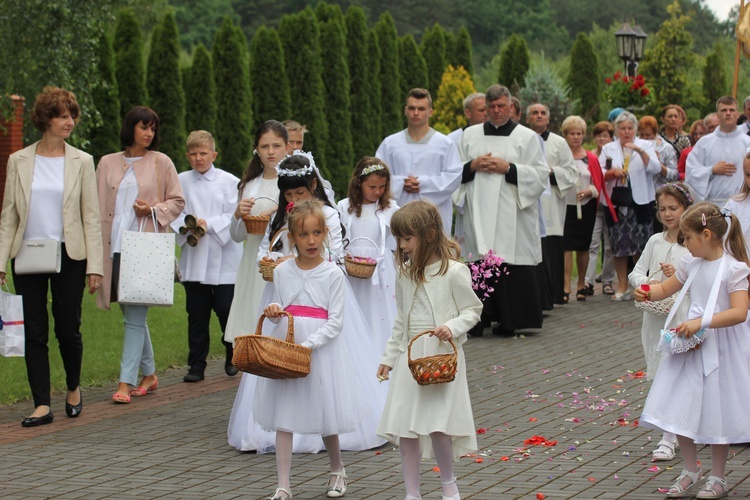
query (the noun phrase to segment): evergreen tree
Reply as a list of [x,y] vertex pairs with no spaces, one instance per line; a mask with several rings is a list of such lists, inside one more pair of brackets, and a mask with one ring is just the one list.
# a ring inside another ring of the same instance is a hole
[[405,98],[400,92],[399,66],[397,34],[394,21],[391,15],[386,11],[381,14],[373,29],[375,33],[380,51],[380,66],[379,79],[381,86],[381,105],[382,109],[381,122],[381,135],[384,137],[401,129],[402,123],[401,118],[403,114],[403,105]]
[[90,129],[89,135],[90,143],[88,152],[94,156],[96,164],[103,155],[120,150],[119,132],[120,128],[120,106],[117,94],[117,88],[114,65],[114,51],[111,39],[104,31],[99,40],[97,49],[98,66],[98,76],[96,84],[92,90],[92,99],[98,113],[98,117],[95,123]]
[[135,106],[147,104],[147,92],[145,82],[145,72],[143,54],[143,42],[139,22],[131,9],[124,9],[118,14],[116,23],[114,43],[115,51],[115,69],[120,107],[120,118],[123,118],[128,111]]
[[529,70],[530,64],[530,53],[526,41],[521,35],[513,34],[506,42],[501,50],[500,70],[498,79],[499,83],[509,88],[513,95],[517,95],[520,90],[525,84],[525,77]]
[[722,44],[720,42],[715,44],[711,52],[707,55],[704,69],[703,70],[703,94],[705,102],[703,110],[705,114],[715,111],[715,104],[718,99],[727,93],[727,77],[724,63],[725,57]]
[[519,92],[518,96],[524,105],[529,105],[535,103],[544,103],[549,109],[549,129],[554,132],[559,132],[563,120],[573,113],[575,103],[570,97],[570,88],[564,83],[556,69],[543,56],[532,65],[525,78],[525,85]]
[[173,12],[168,12],[164,17],[161,23],[152,31],[151,48],[148,62],[147,85],[151,107],[160,118],[160,140],[159,151],[169,156],[178,168],[187,166],[185,155],[185,98],[182,87],[179,65],[180,47],[176,21]]
[[382,105],[380,80],[380,65],[381,55],[377,36],[374,31],[370,31],[368,35],[367,44],[367,50],[368,54],[367,63],[368,74],[367,79],[370,98],[371,110],[371,120],[369,126],[369,155],[373,156],[385,136],[382,133]]
[[640,70],[649,84],[654,95],[653,109],[657,110],[670,103],[680,103],[684,107],[688,107],[692,104],[693,96],[688,95],[688,73],[695,63],[695,56],[692,50],[693,42],[693,37],[687,27],[691,22],[691,17],[683,15],[679,1],[675,0],[667,9],[669,17],[655,35],[653,46],[646,51]]
[[[413,36],[409,34],[398,39],[399,49],[400,81],[401,95],[406,96],[411,88],[427,88],[428,80],[427,65]],[[407,117],[402,112],[402,128],[407,126]]]
[[575,112],[589,121],[596,121],[599,113],[599,103],[601,91],[601,79],[599,74],[598,61],[592,45],[588,37],[584,33],[579,33],[571,51],[570,60],[570,71],[567,82],[571,90],[571,97],[578,99],[578,104]]
[[373,156],[371,126],[377,111],[371,103],[371,89],[373,83],[369,76],[368,31],[366,19],[363,8],[356,6],[349,6],[345,16],[348,52],[348,64],[350,79],[350,124],[353,147],[353,157],[355,162],[364,156]]
[[305,124],[309,130],[305,137],[305,149],[312,152],[325,178],[330,179],[325,153],[325,149],[328,139],[328,124],[325,112],[325,91],[322,75],[322,64],[319,40],[319,27],[314,11],[309,7],[300,12],[283,16],[279,25],[279,33],[284,51],[284,59],[290,86],[290,94],[294,99],[291,118]]
[[[446,71],[448,65],[453,65],[453,61],[455,60],[456,52],[457,38],[455,34],[448,30],[444,30],[445,46],[445,59],[446,69],[445,67],[444,72]],[[442,75],[441,77],[441,85],[442,83]],[[438,87],[439,90],[439,84]]]
[[474,70],[473,65],[472,44],[471,37],[466,27],[462,26],[456,38],[455,48],[453,52],[453,57],[450,61],[454,67],[463,67],[469,75],[473,77]]
[[440,25],[436,23],[432,29],[427,28],[424,33],[421,40],[421,51],[427,65],[428,71],[428,89],[434,101],[438,96],[438,91],[446,65],[447,65],[445,56],[446,52],[445,32]]
[[263,122],[272,119],[282,121],[292,117],[290,87],[284,60],[284,54],[279,36],[277,31],[261,26],[255,33],[250,45],[250,80],[253,97],[253,113],[254,123],[251,130],[257,130]]
[[219,163],[223,169],[240,176],[244,170],[252,151],[252,133],[250,129],[252,121],[252,104],[250,98],[249,69],[247,43],[243,31],[234,25],[230,18],[226,17],[216,33],[212,47],[212,59],[216,89],[217,117],[216,129],[214,134],[220,154]]
[[214,80],[213,67],[210,54],[205,46],[201,42],[194,51],[192,64],[183,75],[183,86],[185,90],[186,106],[186,132],[191,132],[197,130],[205,130],[215,134],[217,115],[216,92],[216,85]]
[[399,38],[399,59],[400,67],[401,95],[405,98],[411,88],[427,88],[428,80],[427,64],[417,44],[412,35],[408,34],[403,37]]
[[341,196],[347,192],[349,178],[354,165],[354,156],[350,122],[350,85],[344,19],[340,6],[322,2],[317,5],[316,15],[320,24],[320,36],[321,58],[326,62],[322,75],[325,88],[325,104],[328,120],[328,139],[325,152],[330,179],[334,189]]
[[451,64],[446,69],[439,90],[439,98],[435,101],[433,119],[434,122],[433,127],[437,130],[446,134],[465,125],[466,121],[464,111],[463,101],[466,96],[476,92],[474,85],[470,76],[463,67],[454,68]]

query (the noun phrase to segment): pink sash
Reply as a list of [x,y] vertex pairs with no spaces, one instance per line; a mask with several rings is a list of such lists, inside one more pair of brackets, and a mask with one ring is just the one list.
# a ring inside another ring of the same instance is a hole
[[326,309],[316,307],[299,305],[289,305],[285,310],[294,316],[314,318],[328,320],[328,313]]

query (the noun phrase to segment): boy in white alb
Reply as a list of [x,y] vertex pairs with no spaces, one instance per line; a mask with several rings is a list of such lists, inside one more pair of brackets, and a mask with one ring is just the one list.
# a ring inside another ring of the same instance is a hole
[[429,201],[438,207],[443,222],[445,234],[450,237],[453,211],[452,196],[461,184],[462,167],[456,146],[448,137],[429,126],[429,120],[433,112],[431,96],[427,90],[417,88],[410,90],[404,111],[408,121],[407,129],[386,137],[379,147],[375,155],[389,167],[391,172],[391,189],[393,197],[399,207],[409,202],[420,199]]
[[[208,131],[193,131],[187,139],[187,155],[192,170],[178,174],[185,200],[184,212],[172,223],[177,242],[181,247],[180,267],[182,276],[181,280],[186,292],[186,310],[188,314],[189,370],[183,379],[186,383],[203,380],[210,346],[209,328],[212,309],[217,314],[222,331],[222,342],[226,348],[225,373],[230,376],[237,375],[237,369],[231,364],[233,351],[231,343],[225,341],[223,337],[233,297],[237,271],[242,254],[242,246],[231,239],[230,224],[236,206],[238,178],[231,174],[215,167],[213,163],[217,155],[213,136]],[[198,235],[189,232],[183,236],[178,229],[185,224],[185,215],[194,215],[197,226],[203,228],[204,235],[196,240],[188,237]]]

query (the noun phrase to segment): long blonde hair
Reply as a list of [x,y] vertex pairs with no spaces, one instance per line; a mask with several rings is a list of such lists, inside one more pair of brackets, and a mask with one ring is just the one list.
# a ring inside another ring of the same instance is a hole
[[398,239],[411,236],[417,238],[418,244],[416,250],[408,261],[398,244],[395,256],[398,270],[417,284],[426,282],[425,269],[427,263],[433,255],[437,255],[441,263],[438,275],[446,274],[451,261],[458,261],[460,257],[460,246],[455,242],[447,238],[443,231],[443,225],[440,214],[434,204],[423,200],[409,202],[393,214],[391,221],[391,229],[394,236]]

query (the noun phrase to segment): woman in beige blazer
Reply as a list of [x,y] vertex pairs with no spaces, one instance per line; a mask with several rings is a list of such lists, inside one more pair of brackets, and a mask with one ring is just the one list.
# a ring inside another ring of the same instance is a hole
[[[98,187],[104,257],[104,279],[97,300],[99,307],[109,309],[110,302],[116,302],[117,278],[122,232],[129,230],[138,230],[139,222],[145,219],[145,231],[155,232],[151,210],[155,213],[160,232],[166,230],[170,223],[179,216],[184,206],[184,199],[175,166],[168,156],[153,150],[158,146],[159,119],[154,110],[139,105],[128,112],[123,121],[120,136],[124,151],[104,156],[100,161],[96,174]],[[158,385],[150,336],[146,321],[148,307],[125,304],[119,304],[124,316],[125,329],[118,390],[113,395],[114,403],[129,403],[132,396],[143,396],[155,390]],[[143,375],[142,381],[137,383],[139,368]]]
[[[48,285],[51,289],[54,326],[66,374],[67,396],[65,410],[68,417],[77,417],[82,412],[82,400],[79,386],[83,348],[80,330],[83,291],[88,283],[89,294],[99,289],[103,272],[100,222],[93,160],[90,155],[65,143],[79,118],[80,110],[74,94],[58,87],[45,87],[35,100],[30,120],[43,135],[41,140],[9,157],[0,225],[0,282],[5,283],[7,264],[10,259],[16,292],[23,297],[25,329],[25,356],[27,372],[35,406],[35,411],[21,422],[24,427],[32,427],[51,423],[54,417],[50,407],[50,372],[47,342],[49,333],[47,305]],[[16,256],[24,240],[42,240],[47,239],[61,241],[60,271],[31,274],[16,274]]]

